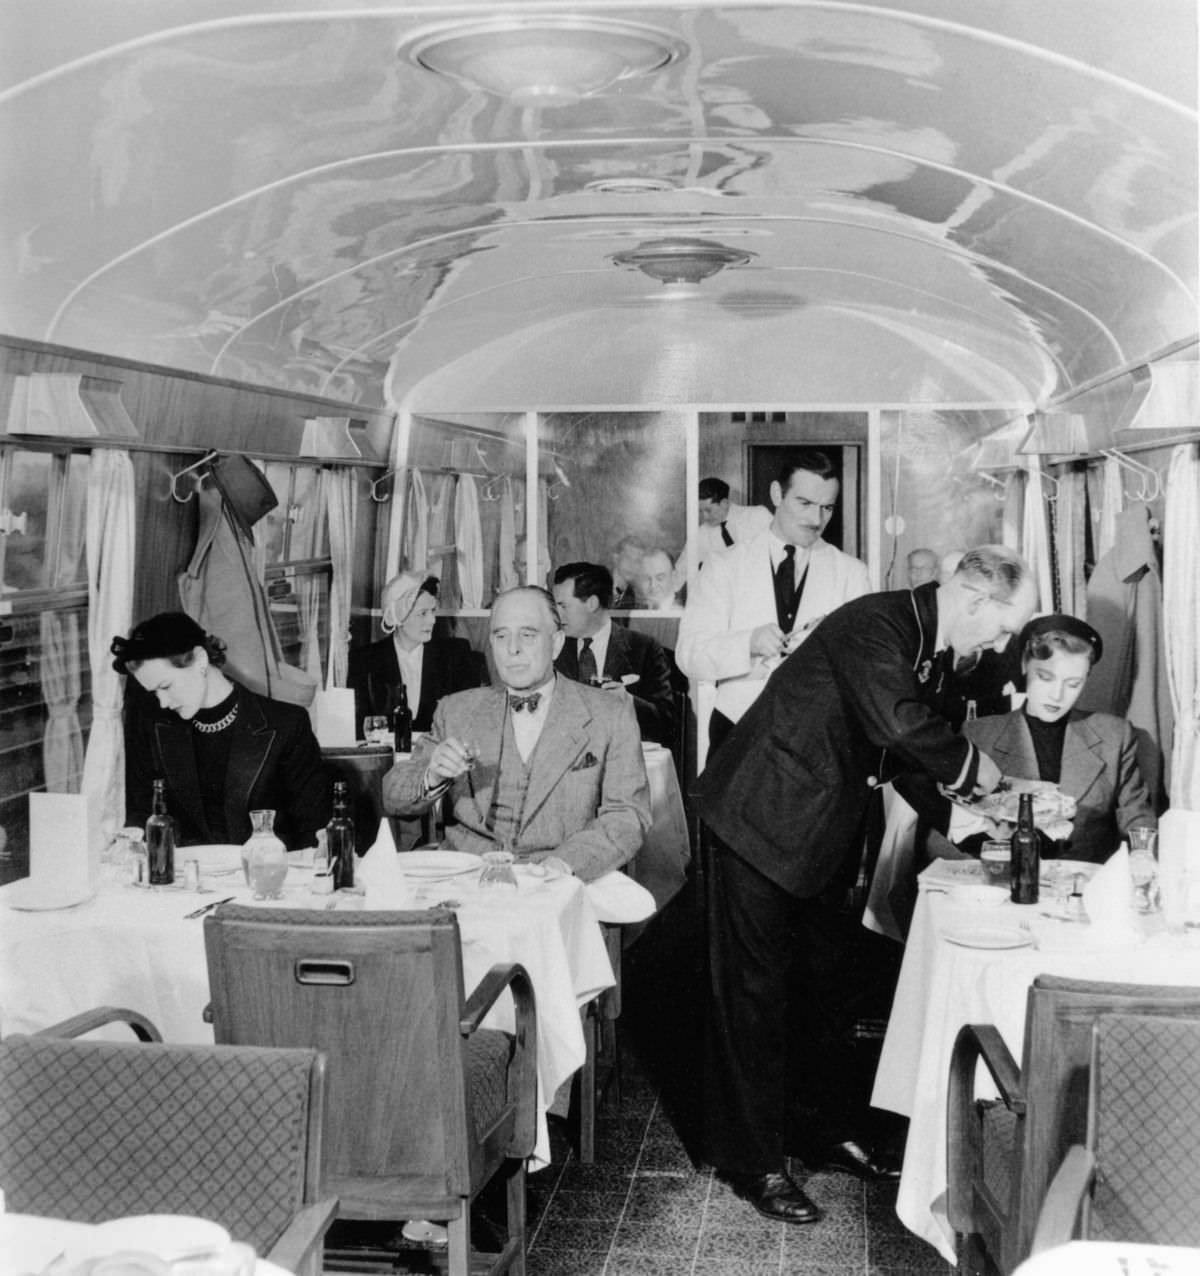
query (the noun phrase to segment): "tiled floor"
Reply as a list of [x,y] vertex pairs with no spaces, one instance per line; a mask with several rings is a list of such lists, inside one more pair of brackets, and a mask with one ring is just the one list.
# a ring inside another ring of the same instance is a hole
[[943,1276],[951,1270],[931,1248],[908,1233],[894,1216],[895,1187],[868,1186],[841,1174],[814,1174],[805,1189],[828,1212],[820,1224],[790,1227],[761,1218],[706,1168],[695,1166],[652,1087],[641,1076],[627,1077],[619,1115],[601,1118],[596,1165],[581,1165],[567,1147],[562,1160],[528,1179],[531,1228],[528,1276],[783,1276],[795,1273],[830,1276]]

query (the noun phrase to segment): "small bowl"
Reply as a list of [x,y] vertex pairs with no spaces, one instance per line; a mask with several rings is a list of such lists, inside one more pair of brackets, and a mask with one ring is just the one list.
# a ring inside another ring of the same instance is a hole
[[1011,891],[1004,887],[985,884],[963,884],[950,886],[947,893],[949,899],[953,904],[990,907],[999,905],[1009,900]]

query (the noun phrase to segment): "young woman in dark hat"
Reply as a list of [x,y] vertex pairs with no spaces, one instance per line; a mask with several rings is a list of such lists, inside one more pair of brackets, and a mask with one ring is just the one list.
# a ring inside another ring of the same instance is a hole
[[154,778],[165,778],[168,809],[176,821],[178,844],[242,844],[251,834],[250,810],[275,809],[275,831],[291,850],[316,844],[316,832],[330,820],[330,785],[306,709],[260,697],[223,674],[224,644],[183,613],[167,612],[138,624],[127,638],[116,636],[110,645],[116,671],[131,675],[125,706],[126,823],[140,826],[150,814]]
[[1010,777],[1054,782],[1078,804],[1069,838],[1051,852],[1057,857],[1095,862],[1104,862],[1133,827],[1156,828],[1156,815],[1137,765],[1134,732],[1127,720],[1100,712],[1087,713],[1074,709],[1092,667],[1102,656],[1102,642],[1095,628],[1065,613],[1031,619],[1018,639],[1027,697],[1022,709],[965,723],[963,732]]

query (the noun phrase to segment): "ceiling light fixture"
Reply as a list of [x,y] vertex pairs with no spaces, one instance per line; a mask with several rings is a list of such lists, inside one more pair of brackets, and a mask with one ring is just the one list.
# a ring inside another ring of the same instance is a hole
[[559,106],[573,104],[623,79],[650,74],[686,56],[689,46],[671,33],[639,24],[603,19],[541,16],[527,19],[514,18],[446,25],[418,33],[397,51],[421,67],[493,93],[524,106]]
[[716,274],[727,266],[745,265],[757,254],[732,248],[717,242],[693,238],[670,238],[642,243],[635,248],[611,255],[611,260],[618,266],[635,268],[665,284],[695,284]]

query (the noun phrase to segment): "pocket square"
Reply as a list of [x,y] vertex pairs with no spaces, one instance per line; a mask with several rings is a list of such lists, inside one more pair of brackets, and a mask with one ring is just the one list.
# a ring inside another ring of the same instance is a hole
[[571,767],[571,771],[578,771],[590,768],[599,765],[599,760],[594,754],[589,751],[583,755],[581,759]]

